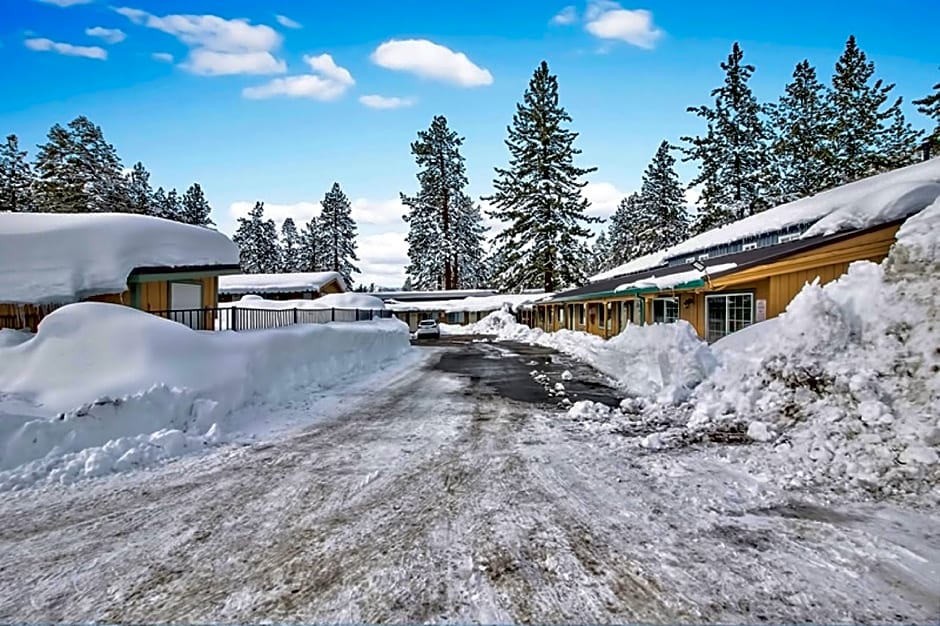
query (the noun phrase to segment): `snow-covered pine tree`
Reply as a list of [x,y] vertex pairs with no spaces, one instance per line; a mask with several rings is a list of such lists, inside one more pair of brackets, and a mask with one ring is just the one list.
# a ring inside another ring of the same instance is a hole
[[323,241],[323,234],[319,224],[317,218],[313,216],[304,226],[300,234],[298,258],[298,267],[297,271],[308,272],[314,272],[323,271],[325,267],[323,260],[323,251],[325,247]]
[[150,203],[150,215],[157,217],[165,218],[164,214],[167,208],[167,197],[166,192],[162,186],[154,190]]
[[480,207],[468,196],[462,195],[456,208],[456,219],[454,229],[455,245],[455,265],[457,276],[457,289],[473,289],[485,287],[489,278],[484,262],[484,255],[483,242],[486,229],[483,223]]
[[716,226],[751,215],[767,208],[771,204],[766,200],[769,165],[766,128],[761,118],[761,108],[747,83],[755,70],[754,66],[743,63],[743,51],[736,41],[727,60],[720,65],[726,75],[724,84],[710,92],[715,99],[713,108],[706,105],[687,109],[707,121],[706,135],[681,138],[690,145],[682,149],[687,159],[699,161],[699,174],[690,182],[690,187],[701,185],[703,190],[696,230]]
[[645,209],[638,193],[634,193],[621,200],[610,220],[607,243],[608,249],[608,263],[612,268],[622,265],[636,258],[638,246],[638,236],[636,230]]
[[155,215],[154,198],[154,193],[149,181],[150,174],[141,162],[137,162],[127,176],[127,181],[126,185],[127,189],[130,212],[147,215]]
[[[482,253],[481,245],[483,228],[480,212],[465,191],[467,184],[465,160],[459,151],[464,139],[450,129],[445,116],[435,116],[428,130],[418,132],[418,139],[410,145],[418,168],[419,190],[415,196],[401,195],[402,202],[411,210],[404,218],[409,225],[409,265],[406,271],[418,289],[455,289],[462,285],[475,282]],[[465,280],[460,275],[466,271],[472,275]]]
[[284,221],[281,227],[281,237],[280,264],[279,271],[285,273],[302,271],[302,265],[301,256],[303,248],[300,234],[299,234],[294,221],[291,217],[287,217]]
[[246,273],[277,273],[279,263],[279,249],[276,226],[273,220],[264,220],[264,202],[257,202],[246,218],[238,218],[238,227],[233,237],[233,241],[239,246],[240,254],[240,263],[242,271]]
[[130,203],[121,161],[114,147],[106,141],[100,127],[94,124],[86,116],[79,116],[70,122],[68,126],[74,152],[70,157],[75,163],[79,171],[87,197],[89,211],[118,212],[130,212]]
[[582,152],[573,146],[578,134],[564,127],[573,120],[559,103],[557,77],[550,73],[548,65],[544,60],[536,70],[513,117],[506,142],[510,155],[509,168],[496,168],[495,193],[488,198],[494,208],[489,215],[508,224],[507,228],[495,237],[494,244],[501,252],[505,266],[498,269],[501,286],[508,289],[541,288],[550,291],[585,281],[585,260],[589,257],[585,241],[592,235],[587,225],[601,221],[585,214],[590,202],[580,193],[586,182],[580,179],[597,168],[579,168],[574,163],[574,157]]
[[640,200],[643,206],[642,216],[649,221],[649,230],[635,232],[640,239],[637,244],[640,249],[656,251],[675,245],[688,237],[689,225],[684,190],[674,169],[676,161],[671,154],[672,147],[667,141],[663,141],[644,173],[640,193]]
[[829,137],[832,155],[828,171],[830,175],[829,187],[841,185],[912,162],[916,150],[918,134],[905,121],[900,108],[902,99],[898,98],[885,108],[895,84],[885,84],[880,78],[872,82],[875,71],[874,63],[869,61],[864,51],[859,48],[853,34],[847,41],[844,51],[836,64],[829,96],[829,108],[832,121]]
[[79,213],[88,211],[89,201],[85,187],[86,179],[77,163],[75,146],[71,133],[59,124],[55,124],[49,130],[46,143],[39,145],[34,166],[35,177],[34,192],[34,203],[37,210],[47,212]]
[[594,275],[607,270],[614,266],[611,261],[611,252],[608,238],[606,233],[603,229],[598,235],[593,244],[589,263],[587,269],[589,275]]
[[162,205],[156,208],[159,213],[159,217],[179,222],[182,222],[182,203],[178,193],[175,188],[167,192],[165,200]]
[[927,140],[935,152],[940,152],[940,81],[933,86],[933,92],[921,99],[912,102],[918,106],[918,111],[933,120],[934,128],[927,136]]
[[29,163],[26,158],[27,152],[19,149],[18,138],[14,133],[6,137],[6,141],[0,148],[0,211],[24,212],[33,210],[32,185],[32,171]]
[[827,171],[831,158],[829,138],[832,121],[827,105],[827,91],[825,86],[818,81],[815,68],[805,60],[796,65],[792,80],[785,88],[785,92],[776,104],[768,105],[768,111],[772,135],[771,145],[773,166],[772,179],[774,205],[815,194],[827,188],[829,178]]
[[210,217],[212,209],[207,200],[199,183],[193,183],[184,194],[181,202],[180,209],[179,221],[188,224],[207,227],[215,224]]
[[352,289],[353,283],[352,274],[361,272],[353,263],[359,260],[356,253],[356,225],[351,216],[351,203],[337,182],[325,195],[321,203],[322,208],[318,223],[322,233],[322,256],[327,270],[339,272],[348,288]]

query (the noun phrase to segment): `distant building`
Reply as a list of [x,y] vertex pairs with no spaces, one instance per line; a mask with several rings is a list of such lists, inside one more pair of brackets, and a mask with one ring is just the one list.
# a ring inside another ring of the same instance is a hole
[[336,272],[326,272],[264,274],[238,274],[221,277],[219,284],[219,299],[223,302],[235,301],[246,295],[257,295],[269,300],[308,300],[332,293],[345,293],[347,288],[340,274]]

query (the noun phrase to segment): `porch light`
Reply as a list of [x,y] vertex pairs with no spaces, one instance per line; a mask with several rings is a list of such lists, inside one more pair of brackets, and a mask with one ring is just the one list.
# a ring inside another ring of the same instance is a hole
[[705,272],[705,267],[704,263],[700,260],[697,259],[691,263],[692,266],[696,271],[701,272]]

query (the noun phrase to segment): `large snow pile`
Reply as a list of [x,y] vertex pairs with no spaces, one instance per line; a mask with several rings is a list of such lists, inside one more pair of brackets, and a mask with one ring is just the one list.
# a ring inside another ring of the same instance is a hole
[[166,268],[204,266],[237,266],[239,262],[238,248],[225,235],[213,230],[148,216],[110,213],[82,214],[0,213],[0,302],[30,304],[65,303],[96,295],[126,291],[128,277],[135,268],[160,267]]
[[288,393],[332,386],[353,375],[375,370],[409,349],[408,327],[394,319],[350,324],[303,324],[269,331],[205,333],[128,307],[97,303],[82,303],[65,306],[45,317],[33,338],[0,349],[0,490],[44,480],[66,481],[121,469],[219,441],[225,434],[227,415],[254,402],[276,402]]
[[748,426],[755,438],[779,441],[778,453],[793,460],[792,482],[838,479],[881,487],[923,479],[935,483],[940,477],[940,235],[940,199],[923,212],[907,220],[898,233],[896,243],[884,263],[856,262],[844,277],[825,286],[808,285],[792,302],[772,333],[764,334],[759,359],[754,351],[728,354],[725,364],[696,391],[689,426],[693,431]]
[[245,294],[288,293],[317,292],[324,286],[331,282],[336,282],[342,291],[346,291],[346,285],[339,273],[331,271],[324,272],[303,272],[268,274],[240,274],[221,276],[219,280],[219,294]]
[[782,205],[698,235],[678,244],[591,277],[595,281],[647,270],[663,265],[667,259],[695,253],[717,245],[739,241],[802,224],[812,224],[803,236],[810,237],[877,225],[912,215],[922,210],[940,196],[940,157],[871,177]]

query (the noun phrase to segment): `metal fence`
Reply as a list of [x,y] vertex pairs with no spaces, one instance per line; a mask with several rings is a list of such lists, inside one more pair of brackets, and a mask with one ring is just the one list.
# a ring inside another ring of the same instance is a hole
[[232,330],[237,331],[270,329],[300,324],[366,321],[393,317],[392,311],[375,309],[349,309],[341,308],[307,309],[296,308],[282,309],[263,309],[231,306],[227,307],[150,311],[151,314],[178,322],[196,330]]

